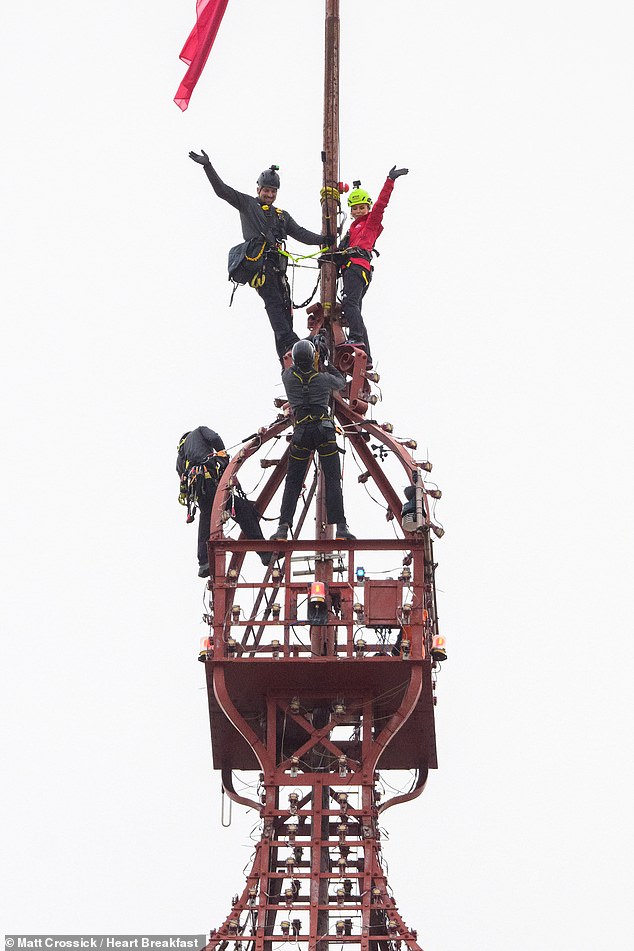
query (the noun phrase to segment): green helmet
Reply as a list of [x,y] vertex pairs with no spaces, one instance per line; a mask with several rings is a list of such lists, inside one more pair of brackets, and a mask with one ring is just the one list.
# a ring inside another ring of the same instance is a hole
[[348,205],[351,206],[362,204],[372,205],[372,200],[368,192],[360,187],[361,182],[356,180],[353,184],[353,190],[349,193],[348,200]]

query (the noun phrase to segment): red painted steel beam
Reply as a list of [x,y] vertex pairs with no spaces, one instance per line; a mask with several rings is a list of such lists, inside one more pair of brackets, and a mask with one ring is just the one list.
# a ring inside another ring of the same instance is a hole
[[261,806],[260,802],[239,795],[235,791],[233,784],[233,779],[232,770],[227,768],[223,768],[221,773],[223,789],[232,801],[244,805],[248,808],[254,808],[259,811]]
[[[275,542],[276,549],[283,554],[289,554],[295,551],[320,552],[347,551],[395,551],[422,548],[424,544],[424,536],[412,535],[404,538],[377,538],[369,539],[359,538],[355,540],[339,539],[299,539],[279,540]],[[256,552],[271,549],[272,545],[271,540],[266,540],[223,537],[210,540],[210,547],[215,551],[221,552],[232,551],[241,552],[252,551]]]
[[427,782],[428,774],[428,769],[419,769],[417,771],[417,777],[416,782],[413,788],[410,792],[393,797],[378,807],[379,814],[396,805],[401,804],[419,797],[424,790]]
[[[280,436],[287,429],[291,426],[292,422],[288,415],[280,415],[274,422],[260,429],[256,435],[249,439],[241,449],[231,458],[220,479],[214,500],[211,516],[211,538],[222,535],[223,516],[228,500],[233,480],[237,479],[239,471],[243,464],[270,440]],[[283,477],[283,470],[278,485]],[[262,510],[258,509],[262,515]]]
[[223,667],[219,665],[214,668],[213,686],[217,701],[226,716],[251,746],[260,763],[262,769],[266,769],[270,764],[266,746],[258,737],[250,726],[238,711],[232,700],[226,687]]
[[391,717],[372,744],[372,768],[375,769],[383,751],[402,727],[414,710],[422,689],[422,665],[412,663],[410,680],[399,708]]

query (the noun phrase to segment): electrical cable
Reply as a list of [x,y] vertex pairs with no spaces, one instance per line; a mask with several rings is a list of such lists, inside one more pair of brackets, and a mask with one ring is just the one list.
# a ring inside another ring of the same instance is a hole
[[[382,510],[387,511],[389,510],[389,506],[383,504],[373,496],[370,492],[367,487],[367,483],[363,482],[362,484],[366,492],[373,502],[379,506]],[[358,467],[360,472],[364,473],[366,470],[362,469],[353,446],[351,443],[351,447],[352,456]]]

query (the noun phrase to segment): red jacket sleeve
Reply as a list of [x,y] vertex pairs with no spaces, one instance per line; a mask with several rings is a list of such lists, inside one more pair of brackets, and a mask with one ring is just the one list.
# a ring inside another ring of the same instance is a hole
[[373,247],[382,230],[382,218],[392,193],[395,181],[388,177],[385,182],[375,203],[374,203],[366,221],[366,234],[371,237],[372,243],[369,247]]

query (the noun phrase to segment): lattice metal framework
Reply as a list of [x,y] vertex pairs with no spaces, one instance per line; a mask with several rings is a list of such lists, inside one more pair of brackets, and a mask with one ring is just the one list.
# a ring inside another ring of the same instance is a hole
[[[226,512],[242,466],[290,427],[287,407],[243,447],[224,472],[212,512],[209,587],[213,600],[209,638],[200,654],[206,668],[214,763],[221,770],[224,789],[232,799],[260,810],[261,837],[245,887],[222,926],[210,936],[209,950],[235,943],[238,951],[264,951],[289,940],[322,951],[332,944],[372,948],[418,948],[416,933],[406,926],[391,894],[382,862],[379,816],[386,808],[419,795],[436,760],[434,729],[434,644],[438,634],[432,545],[424,479],[429,464],[416,462],[409,448],[377,423],[352,410],[370,385],[363,371],[365,355],[345,346],[338,353],[339,366],[348,367],[350,383],[336,406],[336,418],[368,469],[361,479],[370,479],[385,498],[388,518],[400,526],[402,498],[385,473],[378,454],[369,450],[368,437],[398,459],[411,485],[419,486],[419,526],[392,538],[360,538],[352,542],[316,537],[275,542],[276,555],[257,581],[246,580],[245,559],[249,553],[272,549],[272,542],[225,537]],[[409,792],[381,803],[379,770],[415,770],[415,779]],[[262,459],[269,473],[255,504],[265,514],[284,478],[286,454],[279,459]],[[373,554],[403,561],[398,578],[369,579],[360,564]],[[234,791],[233,770],[257,770],[260,775],[260,799],[250,800]],[[306,493],[297,533],[312,510],[315,482]],[[311,600],[315,580],[323,585],[323,600]]]

